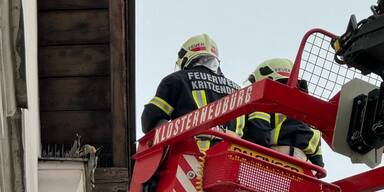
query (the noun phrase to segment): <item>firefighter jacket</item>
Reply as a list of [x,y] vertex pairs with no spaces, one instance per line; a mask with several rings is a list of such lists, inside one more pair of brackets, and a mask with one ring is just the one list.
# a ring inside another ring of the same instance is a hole
[[[207,68],[203,66],[196,66],[189,69],[181,70],[173,73],[162,79],[157,89],[156,95],[149,103],[145,105],[141,118],[142,122],[142,129],[144,133],[146,133],[153,129],[161,120],[172,120],[208,104],[234,92],[241,87],[222,75],[217,75]],[[245,125],[245,116],[241,116],[232,121],[231,121],[224,125],[224,128],[235,132],[241,136]]]
[[243,139],[268,147],[273,146],[292,146],[301,149],[307,156],[307,157],[312,163],[323,167],[324,165],[321,152],[321,135],[320,131],[312,128],[306,124],[295,120],[288,117],[283,114],[279,113],[273,113],[257,112],[257,111],[248,115],[245,129]]

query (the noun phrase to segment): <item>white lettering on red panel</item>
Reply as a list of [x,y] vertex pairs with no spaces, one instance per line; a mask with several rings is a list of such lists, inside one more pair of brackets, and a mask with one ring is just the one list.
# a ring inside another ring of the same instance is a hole
[[156,129],[154,139],[154,145],[181,134],[193,127],[196,127],[224,114],[250,102],[252,91],[252,86],[248,86],[245,90],[243,89],[228,96],[216,102],[210,104],[193,112],[183,116],[167,124],[162,125],[161,127]]

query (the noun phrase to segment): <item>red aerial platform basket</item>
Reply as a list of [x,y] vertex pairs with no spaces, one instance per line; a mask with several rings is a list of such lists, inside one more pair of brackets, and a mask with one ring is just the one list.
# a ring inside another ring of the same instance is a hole
[[[290,117],[309,124],[322,132],[323,139],[331,146],[333,138],[340,96],[339,92],[344,84],[353,78],[357,77],[377,85],[380,81],[378,77],[372,76],[363,76],[357,71],[346,66],[340,66],[334,62],[334,52],[330,46],[331,40],[335,35],[320,29],[313,29],[305,34],[300,45],[292,72],[287,85],[266,79],[255,83],[219,100],[162,125],[156,128],[140,139],[137,153],[134,155],[135,163],[129,191],[134,192],[141,192],[144,185],[156,175],[157,185],[154,191],[165,192],[203,191],[210,192],[224,192],[228,191],[249,192],[267,192],[334,191],[370,191],[384,188],[384,169],[380,168],[332,183],[325,182],[319,179],[326,176],[326,171],[322,168],[312,164],[232,136],[209,130],[211,128],[224,123],[238,116],[256,111],[275,112],[282,113]],[[214,135],[224,140],[210,148],[206,153],[202,153],[198,150],[194,137],[202,133]],[[309,93],[301,92],[297,86],[299,77],[308,81]],[[176,129],[175,122],[187,122]],[[224,110],[221,106],[225,103],[229,106]],[[374,177],[368,181],[367,176]]]
[[338,186],[324,182],[315,177],[312,173],[317,173],[317,177],[324,177],[326,172],[321,168],[305,162],[277,152],[261,146],[255,146],[251,143],[233,138],[220,134],[225,141],[213,146],[207,153],[205,161],[203,182],[204,186],[203,189],[207,192],[232,192],[236,191],[247,192],[261,191],[266,192],[274,192],[305,191],[318,192],[322,191],[329,192],[335,192],[340,191]]

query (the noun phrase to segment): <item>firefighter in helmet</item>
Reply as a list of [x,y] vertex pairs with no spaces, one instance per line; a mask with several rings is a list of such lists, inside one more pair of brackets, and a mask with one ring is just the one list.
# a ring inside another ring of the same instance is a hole
[[[324,165],[321,152],[321,132],[306,124],[295,120],[280,113],[267,113],[259,111],[255,111],[247,116],[247,121],[243,139],[268,147],[272,148],[283,153],[302,159],[308,160],[317,165],[323,167]],[[277,58],[268,60],[267,60],[260,64],[253,73],[249,76],[248,80],[252,83],[267,78],[285,84],[287,83],[293,64],[290,60]],[[300,89],[307,92],[307,86],[306,81],[302,80],[298,82]]]
[[[156,94],[145,106],[141,117],[142,123],[142,130],[145,134],[163,122],[175,119],[189,112],[193,111],[234,92],[241,87],[223,75],[220,68],[220,61],[218,57],[218,49],[216,44],[206,33],[189,38],[183,45],[178,54],[176,66],[179,70],[162,79],[157,89]],[[245,116],[242,116],[222,126],[229,132],[237,133],[240,137],[245,124]],[[206,150],[209,146],[209,142],[201,142],[197,140],[201,150]]]

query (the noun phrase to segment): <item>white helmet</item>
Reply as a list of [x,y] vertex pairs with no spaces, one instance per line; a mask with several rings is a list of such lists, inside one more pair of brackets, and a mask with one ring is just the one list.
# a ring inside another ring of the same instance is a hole
[[206,34],[202,34],[200,35],[194,36],[188,39],[182,46],[182,47],[178,53],[178,58],[176,62],[177,67],[180,69],[184,69],[190,65],[192,61],[199,58],[203,56],[212,56],[216,58],[218,61],[218,51],[216,43]]
[[293,65],[293,63],[288,59],[274,58],[276,59],[273,59],[267,60],[258,65],[258,66],[253,73],[249,76],[248,80],[252,83],[267,78],[271,79],[275,81],[287,80],[290,76]]

